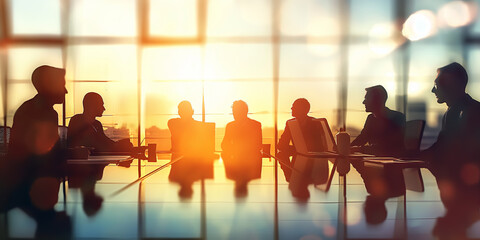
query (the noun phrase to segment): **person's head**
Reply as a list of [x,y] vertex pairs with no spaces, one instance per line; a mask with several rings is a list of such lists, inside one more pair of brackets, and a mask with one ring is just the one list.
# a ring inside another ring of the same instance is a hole
[[292,109],[291,107],[292,112],[292,116],[296,118],[305,118],[310,110],[310,104],[307,99],[303,98],[298,98],[300,99],[296,99],[292,105]]
[[386,199],[374,197],[372,196],[367,196],[367,197],[364,204],[364,212],[366,220],[367,223],[370,224],[374,225],[379,224],[385,221],[387,217],[387,210],[385,204]]
[[65,99],[65,94],[68,93],[65,86],[66,83],[65,78],[65,69],[57,68],[45,65],[41,65],[43,66],[38,67],[33,71],[31,79],[34,86],[38,93],[43,96],[47,99],[53,104],[59,104],[64,103]]
[[192,118],[194,111],[190,102],[188,101],[183,101],[179,103],[178,108],[178,113],[181,118]]
[[104,102],[101,96],[97,93],[93,92],[89,92],[84,96],[83,101],[83,106],[84,112],[85,114],[89,114],[95,117],[100,117],[104,114],[103,113],[105,110],[104,106]]
[[439,103],[448,103],[455,100],[459,97],[464,95],[466,86],[468,82],[468,75],[465,69],[458,62],[454,62],[447,65],[437,69],[437,76],[434,82],[434,86],[431,91],[436,95],[437,101]]
[[234,101],[232,107],[233,116],[235,120],[242,120],[247,118],[248,110],[248,106],[245,101],[240,100],[236,100],[238,101]]
[[368,112],[375,112],[380,110],[384,108],[388,97],[387,91],[385,89],[382,85],[378,85],[366,88],[365,87],[366,92],[363,103],[365,106],[365,111]]

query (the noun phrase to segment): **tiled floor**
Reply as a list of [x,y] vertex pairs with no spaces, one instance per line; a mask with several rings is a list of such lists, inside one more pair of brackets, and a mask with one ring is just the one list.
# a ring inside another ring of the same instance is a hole
[[[435,181],[427,169],[422,171],[426,191],[422,193],[407,191],[405,206],[403,197],[389,199],[386,204],[388,213],[385,221],[377,225],[367,225],[363,211],[363,203],[367,194],[361,178],[354,168],[348,173],[345,199],[337,172],[334,177],[332,186],[328,192],[323,192],[310,186],[311,197],[306,203],[299,203],[292,196],[280,168],[278,174],[278,191],[276,197],[274,163],[265,158],[261,179],[251,182],[247,197],[240,199],[234,197],[233,182],[225,178],[222,161],[215,162],[215,178],[194,184],[194,194],[191,199],[185,200],[178,197],[178,186],[168,182],[169,167],[150,177],[140,184],[136,184],[115,196],[112,194],[137,178],[137,164],[125,169],[112,165],[106,167],[103,179],[96,184],[96,192],[105,199],[101,208],[94,216],[87,216],[83,209],[81,196],[78,189],[68,189],[66,205],[63,201],[63,193],[59,194],[59,202],[55,208],[59,211],[65,210],[72,221],[74,239],[169,239],[173,238],[186,239],[379,239],[401,238],[416,239],[435,239],[432,230],[438,217],[442,217],[445,213]],[[6,232],[2,237],[19,238],[34,238],[36,223],[18,208],[1,217],[2,230]],[[157,163],[141,166],[142,174],[146,174],[169,161],[162,160]],[[480,238],[480,222],[476,222],[468,231],[468,236],[472,238]]]

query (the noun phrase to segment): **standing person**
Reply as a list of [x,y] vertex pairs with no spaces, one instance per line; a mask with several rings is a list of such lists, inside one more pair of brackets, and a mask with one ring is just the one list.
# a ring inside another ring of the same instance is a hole
[[37,237],[46,237],[58,229],[49,229],[44,223],[56,225],[56,219],[65,219],[61,232],[66,231],[70,228],[68,217],[56,213],[54,206],[58,200],[58,193],[60,185],[60,178],[64,176],[66,163],[62,149],[60,149],[58,129],[58,115],[52,106],[64,103],[67,91],[65,87],[65,70],[44,65],[34,69],[32,76],[32,82],[38,93],[31,99],[22,104],[15,113],[12,126],[10,140],[6,161],[2,162],[0,178],[0,207],[3,212],[18,206],[38,222]]
[[365,111],[370,113],[360,134],[351,144],[354,150],[359,150],[360,152],[382,156],[400,156],[404,151],[404,136],[406,121],[404,114],[391,110],[385,106],[388,96],[388,95],[384,87],[380,85],[376,85],[365,89],[366,91],[365,97],[363,103],[365,106]]
[[204,123],[193,119],[193,115],[194,111],[189,101],[181,101],[178,106],[178,113],[180,117],[168,120],[168,125],[171,135],[171,141],[172,161],[179,158],[182,159],[172,164],[169,176],[169,180],[180,184],[179,196],[185,198],[190,198],[193,194],[193,183],[198,180],[213,177],[213,150],[208,147],[207,139],[204,132],[205,127]]
[[232,109],[234,119],[235,120],[227,124],[224,137],[221,145],[222,149],[222,158],[224,161],[225,169],[227,178],[235,181],[235,194],[240,197],[245,196],[248,192],[247,185],[250,180],[261,178],[262,156],[260,151],[262,148],[262,138],[261,123],[252,119],[248,118],[248,105],[242,100],[233,102]]

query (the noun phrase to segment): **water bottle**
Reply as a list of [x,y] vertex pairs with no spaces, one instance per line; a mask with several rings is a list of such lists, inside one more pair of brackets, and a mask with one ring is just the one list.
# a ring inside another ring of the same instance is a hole
[[337,151],[339,154],[344,156],[349,155],[350,151],[350,135],[342,129],[336,135],[337,147]]

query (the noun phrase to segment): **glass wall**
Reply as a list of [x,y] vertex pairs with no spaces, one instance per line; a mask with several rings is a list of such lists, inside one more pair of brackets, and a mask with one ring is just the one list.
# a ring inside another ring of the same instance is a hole
[[[156,143],[159,151],[168,151],[171,147],[168,119],[177,118],[177,105],[184,100],[192,102],[195,120],[216,123],[216,150],[220,152],[226,124],[233,120],[231,105],[236,100],[247,101],[251,118],[261,122],[263,129],[263,143],[274,146],[291,116],[291,105],[296,98],[307,98],[311,104],[310,116],[328,119],[333,134],[345,127],[353,137],[359,134],[368,115],[362,103],[367,87],[382,84],[389,93],[387,107],[406,113],[407,120],[422,119],[427,121],[422,148],[428,147],[437,137],[445,107],[437,103],[431,91],[437,68],[456,60],[468,68],[470,79],[467,91],[476,99],[480,99],[480,71],[475,66],[480,57],[480,23],[476,15],[479,1],[413,0],[132,0],[0,0],[0,113],[3,125],[11,126],[16,109],[25,101],[35,96],[36,92],[30,81],[32,71],[39,65],[49,65],[66,69],[68,95],[64,106],[56,105],[60,125],[68,125],[70,117],[83,112],[82,100],[85,94],[93,91],[102,95],[106,110],[100,119],[107,135],[114,139],[130,138],[134,145]],[[257,217],[257,221],[246,223],[270,229],[265,238],[271,238],[274,233],[273,218],[280,219],[280,238],[299,238],[292,229],[303,227],[302,219],[289,218],[292,211],[301,212],[306,223],[315,225],[326,238],[334,236],[333,227],[341,216],[339,178],[335,176],[330,194],[312,194],[312,212],[294,204],[282,175],[274,180],[274,161],[264,160],[263,177],[254,184],[261,197],[246,205],[247,213]],[[224,225],[223,213],[235,200],[218,193],[224,190],[225,180],[222,166],[217,162],[215,175],[223,178],[208,181],[208,206],[200,205],[199,184],[195,186],[194,204],[187,208],[175,197],[149,190],[145,201],[160,202],[166,199],[173,207],[165,215],[175,215],[177,211],[185,211],[177,217],[188,216],[195,227],[206,207],[213,218],[210,228]],[[360,200],[365,193],[358,173],[348,184],[350,204],[357,201],[347,217],[352,222],[359,222]],[[174,192],[177,188],[168,187],[167,173],[163,172],[151,178],[146,190],[159,185]],[[153,225],[147,228],[145,235],[154,237],[163,234]],[[155,220],[160,204],[145,214]],[[130,175],[114,182],[132,181],[137,177]],[[193,227],[190,238],[200,235],[201,230]],[[152,170],[157,165],[148,163],[145,169]],[[164,153],[160,162],[169,158]],[[392,202],[388,208],[397,208]],[[274,201],[276,206],[265,204]]]
[[[326,117],[335,131],[346,125],[354,137],[361,128],[366,117],[362,104],[365,87],[380,84],[384,85],[389,93],[388,107],[405,112],[408,119],[423,118],[434,136],[439,126],[439,117],[445,108],[435,103],[429,92],[438,67],[456,60],[468,67],[473,79],[477,74],[473,64],[477,58],[478,28],[475,18],[476,2],[427,1],[401,0],[376,1],[344,0],[340,1],[288,0],[250,0],[246,1],[194,0],[173,1],[169,0],[47,0],[42,2],[23,0],[2,0],[1,34],[2,44],[2,76],[4,125],[11,125],[14,112],[21,103],[35,94],[29,79],[34,67],[44,64],[67,68],[68,92],[64,116],[61,106],[56,107],[65,120],[82,111],[81,103],[84,93],[97,90],[104,97],[107,110],[102,120],[117,138],[124,137],[158,143],[159,149],[168,150],[170,146],[166,121],[176,115],[176,105],[182,100],[190,100],[194,106],[197,120],[217,122],[217,143],[222,138],[224,125],[232,119],[230,106],[234,100],[243,99],[250,105],[251,117],[263,122],[265,142],[274,143],[274,128],[283,129],[285,121],[290,117],[290,105],[296,98],[303,97],[309,99],[312,105],[311,115],[318,117]],[[472,79],[469,89],[475,97],[476,82]]]

